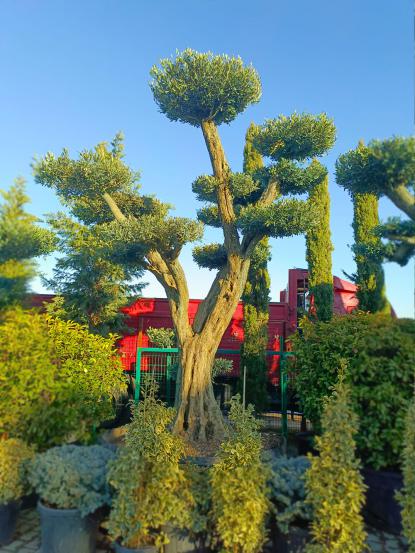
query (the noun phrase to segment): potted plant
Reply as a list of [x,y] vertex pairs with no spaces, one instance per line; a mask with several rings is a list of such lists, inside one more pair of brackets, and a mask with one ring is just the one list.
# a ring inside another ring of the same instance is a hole
[[28,484],[26,476],[26,463],[34,454],[33,449],[18,439],[8,438],[10,439],[0,439],[0,546],[6,545],[11,542],[15,528],[20,504],[20,498],[28,493]]
[[106,481],[107,463],[114,457],[114,453],[108,448],[96,445],[90,446],[64,445],[50,449],[38,455],[31,461],[29,469],[29,480],[39,496],[38,508],[41,520],[41,540],[43,553],[94,553],[98,521],[89,515],[110,502],[109,488]]
[[179,463],[185,452],[184,442],[180,437],[172,434],[168,428],[173,421],[175,414],[174,409],[167,407],[156,397],[157,385],[152,379],[144,379],[142,387],[143,399],[133,410],[133,417],[126,434],[124,447],[120,448],[109,469],[108,480],[113,490],[113,498],[107,527],[117,553],[156,552],[158,548],[169,541],[168,533],[173,529],[188,528],[190,519],[190,509],[193,502],[183,466]]
[[272,508],[274,516],[272,522],[272,531],[275,550],[279,553],[293,553],[304,548],[309,539],[308,523],[311,519],[311,507],[306,501],[305,480],[305,474],[310,465],[310,461],[305,457],[298,457],[288,458],[283,456],[277,458],[272,462],[270,483]]
[[214,534],[213,545],[223,550],[235,553],[256,553],[260,551],[266,539],[266,519],[269,509],[268,490],[268,466],[262,461],[261,456],[262,445],[259,430],[259,422],[254,418],[252,404],[245,410],[238,395],[231,399],[229,418],[231,426],[229,436],[221,445],[217,460],[211,469],[212,505],[210,514],[214,528]]

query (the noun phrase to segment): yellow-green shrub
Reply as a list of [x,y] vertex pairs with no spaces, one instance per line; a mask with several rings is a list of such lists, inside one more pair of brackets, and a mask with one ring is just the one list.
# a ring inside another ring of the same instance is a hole
[[168,540],[161,527],[169,524],[178,527],[190,526],[190,512],[193,502],[183,467],[178,463],[184,454],[184,442],[179,436],[173,435],[169,429],[175,415],[174,409],[167,407],[155,397],[155,382],[144,381],[142,387],[143,399],[133,411],[133,420],[129,425],[125,440],[125,446],[120,449],[116,459],[112,462],[107,478],[114,491],[114,496],[108,523],[109,534],[114,541],[119,541],[124,547],[135,548],[148,545],[160,546]]
[[365,486],[359,470],[360,463],[356,456],[356,446],[354,438],[358,430],[358,419],[350,405],[350,389],[341,378],[333,390],[332,396],[325,400],[322,419],[323,435],[316,438],[315,446],[320,455],[314,457],[309,453],[311,465],[306,474],[307,501],[312,505],[313,517],[311,525],[313,541],[307,548],[307,553],[361,553],[365,548],[366,537],[361,510],[365,501]]
[[0,433],[19,438],[42,449],[62,444],[70,439],[84,441],[89,439],[93,426],[114,415],[113,398],[124,390],[126,386],[121,364],[114,346],[115,336],[105,338],[89,333],[85,327],[70,321],[63,321],[44,314],[16,309],[3,314],[0,324]]
[[17,439],[9,438],[0,440],[0,505],[20,499],[24,495],[29,493],[29,486],[27,480],[26,462],[34,456],[34,450],[22,441]]
[[270,507],[268,497],[269,491],[267,485],[269,470],[261,460],[261,439],[258,430],[258,424],[253,415],[253,408],[251,404],[245,411],[238,395],[232,399],[229,417],[232,425],[230,437],[221,444],[217,462],[212,466],[212,507],[211,514],[216,536],[216,544],[224,551],[231,551],[235,553],[254,553],[260,551],[266,537],[265,522],[267,513]]
[[409,553],[415,553],[415,395],[408,408],[406,419],[405,445],[402,457],[403,459],[402,467],[404,486],[401,492],[397,495],[402,507],[402,521],[404,534],[408,541],[409,547]]

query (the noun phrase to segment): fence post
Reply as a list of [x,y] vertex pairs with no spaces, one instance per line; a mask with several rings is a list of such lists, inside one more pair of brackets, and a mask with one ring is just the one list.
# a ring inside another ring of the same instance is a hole
[[286,354],[284,350],[284,339],[281,335],[280,340],[280,376],[281,398],[281,406],[282,428],[283,445],[285,449],[286,448],[288,436],[287,403],[287,390],[288,380],[286,360]]
[[136,373],[135,382],[135,402],[138,403],[140,395],[141,373],[141,365],[142,353],[141,348],[138,348],[137,351]]

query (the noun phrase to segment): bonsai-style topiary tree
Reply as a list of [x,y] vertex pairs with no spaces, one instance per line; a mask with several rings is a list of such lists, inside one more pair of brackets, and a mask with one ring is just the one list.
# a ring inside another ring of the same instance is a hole
[[[95,150],[82,152],[78,160],[71,159],[66,149],[59,158],[49,153],[34,166],[37,181],[54,188],[72,208],[72,212],[86,224],[101,225],[101,230],[107,233],[108,247],[113,247],[129,261],[152,272],[164,288],[168,299],[180,353],[181,369],[175,430],[186,433],[193,439],[202,440],[223,432],[223,420],[214,396],[211,381],[211,370],[217,349],[245,287],[251,258],[258,243],[266,236],[280,237],[303,233],[318,219],[307,202],[282,196],[307,192],[325,176],[325,168],[303,165],[307,160],[325,153],[335,142],[335,126],[326,115],[296,114],[267,121],[255,136],[254,147],[274,162],[253,175],[245,173],[231,173],[218,132],[218,125],[229,123],[250,104],[259,101],[261,90],[258,75],[252,67],[245,67],[241,59],[186,50],[172,59],[163,59],[159,67],[153,67],[151,88],[160,110],[172,121],[179,121],[201,128],[212,165],[212,175],[199,177],[192,185],[198,199],[209,204],[198,212],[199,221],[169,216],[169,206],[151,197],[140,196],[138,192],[138,175],[124,164],[121,158],[119,140],[114,142],[111,150],[104,144],[98,145]],[[186,278],[179,257],[184,244],[201,239],[204,223],[223,229],[223,243],[196,248],[194,256],[199,265],[217,270],[211,289],[190,324],[188,314],[189,296]]]
[[402,467],[404,486],[401,492],[399,492],[398,497],[402,507],[402,514],[403,532],[408,542],[409,548],[409,553],[415,553],[415,394],[409,404],[405,421],[405,442],[402,457],[403,462]]
[[140,291],[143,285],[130,283],[131,279],[141,277],[142,270],[136,271],[131,267],[117,263],[116,257],[107,251],[106,243],[95,229],[82,224],[67,216],[61,214],[49,218],[49,223],[58,236],[58,248],[60,252],[66,254],[58,258],[53,273],[53,278],[44,279],[45,284],[63,298],[58,307],[63,310],[60,316],[88,326],[90,331],[106,336],[111,332],[123,332],[126,328],[125,321],[126,315],[119,310],[135,297]]
[[361,553],[365,548],[366,535],[361,510],[365,502],[365,486],[359,470],[360,463],[356,456],[356,448],[354,437],[358,430],[358,419],[351,407],[349,399],[350,393],[348,386],[341,379],[334,388],[332,396],[325,401],[323,417],[323,435],[316,438],[316,448],[319,452],[319,456],[309,455],[311,465],[306,474],[307,501],[311,504],[313,513],[311,528],[314,542],[305,548],[308,553]]
[[384,141],[373,140],[366,146],[361,142],[355,150],[351,150],[339,157],[336,163],[336,179],[339,184],[353,194],[357,193],[362,194],[371,193],[379,197],[386,196],[410,219],[391,218],[377,229],[377,234],[389,241],[383,248],[371,247],[371,254],[374,258],[385,257],[404,266],[415,253],[415,196],[414,192],[415,166],[415,137],[405,138],[395,137]]
[[[241,349],[239,391],[242,392],[244,370],[246,366],[246,389],[245,394],[246,402],[252,404],[258,412],[265,411],[268,407],[266,350],[268,342],[268,331],[270,288],[270,278],[267,266],[270,259],[270,252],[269,237],[265,236],[255,248],[252,256],[246,284],[242,297],[244,304],[244,339]],[[243,167],[244,173],[253,175],[255,171],[262,168],[264,164],[261,156],[252,143],[259,129],[253,122],[247,130],[244,152],[244,163]]]
[[30,200],[25,193],[25,181],[19,177],[8,191],[0,191],[4,201],[0,208],[0,309],[16,304],[21,304],[25,299],[29,291],[29,282],[36,274],[36,268],[34,258],[50,253],[54,248],[54,236],[52,232],[39,226],[37,217],[29,214],[25,210],[25,205]]
[[331,319],[333,311],[333,297],[334,299],[332,268],[332,255],[333,246],[331,241],[330,224],[330,198],[328,186],[328,176],[324,176],[326,177],[310,192],[309,201],[313,205],[320,215],[320,224],[316,227],[309,230],[306,235],[306,255],[308,266],[308,277],[310,293],[313,295],[314,301],[315,316],[318,320],[327,321]]

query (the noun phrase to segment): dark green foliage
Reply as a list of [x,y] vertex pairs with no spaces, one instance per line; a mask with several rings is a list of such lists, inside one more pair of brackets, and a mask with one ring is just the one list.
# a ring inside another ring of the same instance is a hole
[[[361,141],[357,148],[340,156],[336,163],[336,179],[339,185],[348,190],[352,194],[373,194],[378,197],[386,196],[414,222],[415,218],[415,199],[414,192],[415,170],[415,138],[394,137],[383,141],[373,140],[367,146]],[[415,230],[413,225],[408,225],[406,220],[395,219],[377,227],[377,235],[387,239],[386,247],[378,248],[377,255],[380,259],[384,258],[405,265],[415,253]]]
[[354,214],[353,225],[355,244],[354,250],[357,269],[356,276],[354,280],[358,287],[357,296],[359,300],[359,309],[366,312],[376,313],[377,312],[389,312],[390,308],[385,295],[385,288],[384,273],[381,262],[382,261],[364,253],[366,250],[377,249],[381,248],[381,242],[379,237],[374,232],[379,225],[378,208],[378,199],[376,195],[372,193],[353,193]]
[[68,217],[61,214],[49,219],[49,223],[59,236],[59,250],[66,255],[58,258],[53,273],[53,278],[45,280],[46,285],[61,296],[63,300],[59,307],[64,311],[58,316],[83,324],[87,324],[90,331],[105,335],[111,332],[121,332],[127,330],[124,322],[126,316],[119,310],[141,291],[142,285],[137,284],[133,285],[127,282],[142,275],[140,270],[131,270],[127,264],[123,266],[114,262],[107,250],[108,241],[103,238],[95,228],[80,224]]
[[303,168],[295,162],[288,159],[281,159],[277,164],[273,164],[265,168],[255,172],[255,178],[257,178],[262,182],[263,179],[275,178],[279,184],[280,193],[284,195],[289,194],[302,194],[310,191],[323,180],[327,174],[327,170],[321,163],[314,161],[307,167]]
[[204,267],[210,269],[219,269],[225,265],[227,261],[227,253],[225,248],[222,244],[213,243],[208,245],[202,246],[196,246],[193,250],[193,258],[200,267]]
[[333,288],[332,265],[331,255],[333,248],[331,240],[330,223],[330,198],[328,186],[328,177],[326,177],[310,192],[309,201],[319,213],[319,225],[309,230],[306,235],[306,255],[308,266],[308,277],[310,293],[313,295],[314,299],[315,314],[318,320],[327,321],[331,319],[333,311]]
[[346,380],[351,384],[351,400],[353,409],[360,418],[360,430],[356,438],[359,455],[365,463],[377,469],[398,466],[404,438],[404,419],[408,403],[411,397],[415,363],[415,321],[410,319],[394,319],[386,315],[356,314],[345,317],[335,316],[330,322],[304,323],[302,336],[296,335],[293,339],[299,373],[295,383],[305,415],[319,429],[324,397],[328,395],[338,376],[338,368],[343,359],[347,362]]
[[30,200],[25,193],[25,183],[23,179],[16,179],[15,183],[8,192],[0,191],[4,201],[0,208],[0,309],[5,307],[24,302],[29,290],[29,282],[37,273],[33,258],[50,253],[54,248],[54,234],[38,225],[39,219],[25,211],[25,205]]
[[166,58],[160,61],[160,67],[154,66],[151,71],[152,78],[151,87],[155,100],[161,111],[172,121],[179,121],[189,123],[194,126],[199,126],[203,120],[214,121],[218,126],[222,123],[229,123],[250,104],[258,101],[261,95],[261,87],[258,75],[252,66],[245,67],[241,59],[224,55],[214,55],[210,53],[199,53],[189,48],[180,53],[173,59]]
[[[241,348],[240,377],[238,384],[238,390],[242,393],[243,385],[243,369],[246,368],[246,388],[245,395],[247,403],[253,404],[257,412],[265,411],[268,407],[266,350],[268,342],[268,329],[270,290],[270,278],[267,266],[271,256],[268,236],[262,239],[256,247],[252,256],[247,282],[242,297],[244,304],[244,341]],[[257,131],[258,127],[252,123],[247,131],[244,152],[244,171],[250,175],[263,166],[262,157],[253,145],[253,139]]]

